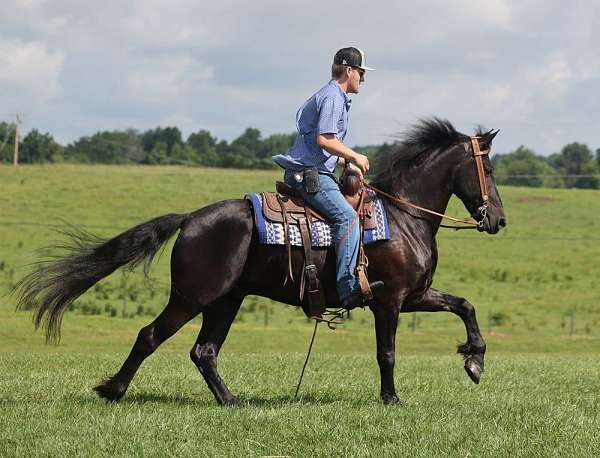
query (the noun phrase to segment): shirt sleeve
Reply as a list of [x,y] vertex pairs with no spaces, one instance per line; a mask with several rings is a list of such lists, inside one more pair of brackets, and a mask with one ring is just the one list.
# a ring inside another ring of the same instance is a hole
[[338,123],[343,115],[343,102],[340,97],[331,96],[327,96],[321,101],[319,113],[317,132],[319,134],[331,133],[332,134],[339,134]]

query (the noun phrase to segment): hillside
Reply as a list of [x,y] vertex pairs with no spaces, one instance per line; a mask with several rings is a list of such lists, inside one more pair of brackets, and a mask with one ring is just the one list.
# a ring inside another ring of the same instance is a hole
[[[444,230],[439,235],[440,260],[434,287],[466,297],[476,306],[481,327],[486,332],[491,324],[493,332],[508,334],[558,336],[572,333],[582,336],[600,336],[600,309],[597,275],[594,268],[600,258],[599,235],[600,192],[596,191],[565,190],[504,187],[500,189],[508,220],[508,227],[497,236]],[[56,165],[42,166],[0,167],[2,190],[0,197],[0,307],[7,311],[14,307],[13,300],[5,294],[12,283],[27,271],[26,265],[38,259],[34,251],[60,238],[51,228],[64,228],[67,223],[78,225],[96,234],[110,236],[152,217],[169,212],[187,212],[219,200],[244,196],[244,192],[271,189],[280,172],[173,167]],[[127,276],[117,272],[81,298],[76,307],[80,313],[126,317],[154,315],[163,305],[169,283],[168,270],[170,244],[152,270],[150,283],[137,271]],[[270,327],[293,321],[304,322],[298,312],[262,299],[248,298],[238,320],[261,325],[267,312]],[[462,325],[457,318],[448,314],[419,314],[416,328],[424,331],[441,328],[457,331]],[[351,327],[371,326],[370,313],[357,312]],[[458,202],[452,202],[450,214],[463,217],[467,213]],[[401,325],[405,330],[413,324],[408,316]]]

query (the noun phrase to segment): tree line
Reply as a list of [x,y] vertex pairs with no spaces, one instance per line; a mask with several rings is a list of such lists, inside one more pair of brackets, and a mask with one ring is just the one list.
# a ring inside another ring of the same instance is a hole
[[[296,133],[276,134],[264,137],[258,129],[249,127],[238,137],[230,142],[218,139],[205,129],[190,134],[185,140],[178,127],[157,127],[143,132],[132,129],[120,131],[102,131],[89,136],[84,136],[65,146],[58,144],[50,133],[42,133],[36,129],[30,131],[19,142],[19,162],[28,164],[71,162],[75,163],[177,165],[256,169],[272,169],[277,168],[270,156],[286,152],[296,139]],[[600,189],[600,148],[593,152],[586,144],[574,142],[564,146],[560,152],[545,156],[539,155],[522,145],[513,152],[491,155],[497,184],[537,187]],[[371,173],[376,174],[383,166],[394,149],[394,144],[385,144],[355,148],[371,158],[372,166]],[[11,164],[14,146],[14,125],[0,121],[0,162]]]
[[[183,165],[234,168],[268,169],[277,167],[272,161],[271,156],[287,151],[294,142],[296,134],[274,134],[264,138],[258,129],[249,127],[233,141],[219,140],[206,130],[200,130],[191,134],[185,140],[178,127],[159,127],[142,132],[131,129],[120,131],[102,131],[89,136],[85,136],[66,146],[61,145],[48,133],[42,133],[36,129],[31,130],[19,143],[19,162],[29,164],[71,162],[75,163],[116,164]],[[12,163],[14,144],[13,126],[7,123],[0,123],[0,161],[4,163]]]

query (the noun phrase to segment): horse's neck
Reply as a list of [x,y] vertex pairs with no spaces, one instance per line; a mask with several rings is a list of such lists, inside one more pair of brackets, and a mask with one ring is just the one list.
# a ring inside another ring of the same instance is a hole
[[[435,157],[431,161],[424,164],[419,168],[410,168],[402,171],[396,179],[393,192],[400,197],[414,204],[439,213],[445,212],[452,193],[451,188],[452,171],[455,165],[449,161],[443,159],[449,152],[444,152]],[[432,215],[426,215],[427,219],[431,222],[436,233],[441,222],[439,217]]]

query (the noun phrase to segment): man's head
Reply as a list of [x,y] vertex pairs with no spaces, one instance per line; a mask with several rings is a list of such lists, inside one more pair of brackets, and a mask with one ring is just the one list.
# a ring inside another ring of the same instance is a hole
[[360,83],[364,82],[364,77],[366,70],[375,70],[366,66],[364,52],[358,48],[352,47],[347,47],[337,51],[334,57],[331,74],[332,78],[338,81],[347,93],[358,93],[360,88]]

